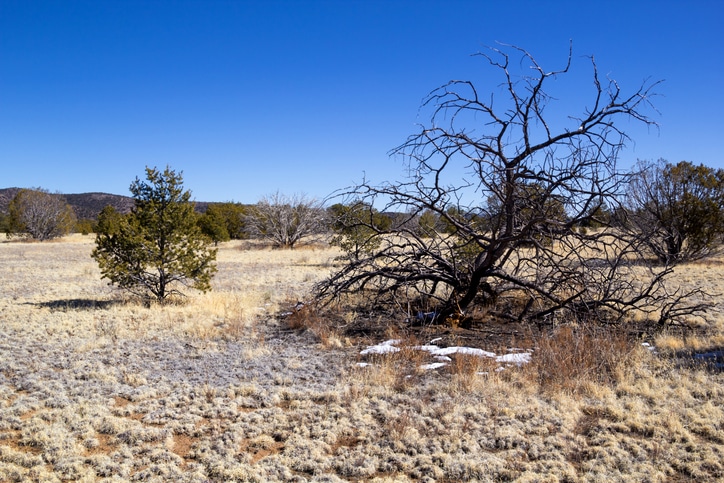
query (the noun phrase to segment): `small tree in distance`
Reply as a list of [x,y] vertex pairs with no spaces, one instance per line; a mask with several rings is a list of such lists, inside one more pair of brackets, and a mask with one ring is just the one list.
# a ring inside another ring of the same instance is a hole
[[221,211],[215,204],[210,204],[205,213],[198,217],[198,224],[203,234],[207,236],[217,245],[221,242],[229,241],[231,238],[227,228],[225,220]]
[[329,207],[327,211],[330,219],[330,225],[335,234],[331,240],[332,244],[338,246],[352,259],[358,259],[362,256],[371,254],[375,249],[379,248],[381,242],[377,234],[382,231],[391,229],[392,222],[389,218],[380,213],[370,205],[358,201],[347,204],[338,203]]
[[637,172],[629,185],[627,197],[626,226],[643,234],[646,244],[662,264],[669,264],[704,258],[719,249],[724,239],[724,169],[718,170],[684,161],[674,165],[664,160],[654,162],[640,161]]
[[74,227],[76,220],[75,214],[70,206],[60,194],[52,194],[41,188],[23,189],[18,192],[9,205],[8,233],[26,233],[34,239],[42,241],[59,237],[68,234]]
[[203,232],[209,236],[216,242],[228,241],[230,239],[243,239],[248,235],[245,224],[247,215],[245,206],[240,203],[234,202],[222,202],[220,203],[210,203],[206,211],[199,219],[199,223]]
[[171,295],[183,295],[178,286],[187,286],[203,291],[210,290],[210,281],[216,270],[215,262],[216,250],[210,247],[211,240],[202,234],[198,226],[190,191],[183,191],[182,176],[168,167],[162,173],[155,168],[146,168],[146,182],[137,178],[129,187],[136,204],[129,215],[121,215],[111,207],[104,209],[98,217],[96,246],[91,255],[98,262],[103,278],[109,279],[111,283],[140,296],[152,296],[161,303]]
[[262,238],[271,241],[275,246],[292,249],[304,238],[320,234],[324,231],[324,223],[325,213],[320,202],[301,194],[289,196],[277,192],[272,195],[266,196],[251,208],[247,220],[247,228],[251,236]]

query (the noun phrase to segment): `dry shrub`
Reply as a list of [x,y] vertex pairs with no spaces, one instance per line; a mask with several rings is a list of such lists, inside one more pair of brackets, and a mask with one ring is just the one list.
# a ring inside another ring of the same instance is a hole
[[409,411],[406,410],[386,422],[388,433],[394,440],[402,440],[408,432],[412,426],[414,421]]
[[229,340],[238,340],[243,338],[249,331],[249,325],[241,315],[236,317],[231,317],[227,319],[225,324],[222,326],[223,330],[224,337]]
[[446,366],[452,377],[451,381],[454,389],[463,393],[469,393],[473,391],[477,382],[484,376],[489,376],[495,373],[498,366],[494,358],[483,357],[476,355],[458,353],[452,357],[452,361]]
[[657,351],[664,354],[672,354],[684,350],[687,346],[686,340],[682,337],[668,333],[661,333],[656,335],[654,342]]
[[393,388],[399,392],[405,392],[418,386],[424,373],[421,366],[429,361],[429,354],[416,348],[420,345],[417,340],[405,340],[400,346],[400,351],[384,355],[385,362],[389,367],[391,372],[394,376]]
[[317,308],[313,306],[306,305],[292,311],[285,320],[289,328],[295,330],[311,332],[320,342],[325,348],[336,347],[341,347],[342,345],[339,335],[328,317],[324,317]]
[[611,385],[621,380],[626,368],[635,366],[640,349],[623,331],[614,328],[562,326],[554,329],[550,332],[539,336],[533,358],[528,368],[543,392],[553,392],[560,391],[578,395],[593,383]]

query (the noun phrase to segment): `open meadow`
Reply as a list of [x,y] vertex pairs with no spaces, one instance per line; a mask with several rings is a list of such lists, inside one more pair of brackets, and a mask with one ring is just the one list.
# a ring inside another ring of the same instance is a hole
[[722,350],[724,339],[724,257],[679,266],[672,282],[713,293],[713,306],[704,319],[690,319],[691,330],[672,329],[633,340],[613,330],[522,332],[488,348],[469,331],[431,327],[413,332],[406,330],[404,321],[384,321],[385,331],[364,334],[345,330],[345,321],[352,327],[358,314],[340,312],[332,325],[306,309],[290,314],[296,302],[307,300],[312,286],[332,271],[337,250],[321,245],[278,251],[243,240],[220,244],[211,293],[190,293],[187,303],[148,307],[108,286],[91,255],[94,237],[75,235],[47,243],[0,241],[0,481],[35,481],[318,482],[597,481],[724,481],[724,373],[681,356],[687,350]]

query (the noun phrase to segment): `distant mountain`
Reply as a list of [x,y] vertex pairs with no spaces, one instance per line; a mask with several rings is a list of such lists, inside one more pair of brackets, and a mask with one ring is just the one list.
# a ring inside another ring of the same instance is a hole
[[[73,209],[78,219],[91,219],[95,220],[102,209],[109,205],[113,206],[116,210],[122,213],[128,213],[134,205],[134,200],[132,197],[97,192],[72,194],[61,194]],[[0,213],[6,213],[10,203],[20,190],[20,188],[8,188],[0,189]],[[205,202],[196,202],[196,211],[204,213],[209,203]]]
[[122,213],[128,213],[134,205],[133,198],[126,196],[105,193],[91,192],[93,193],[69,194],[62,195],[72,207],[78,219],[96,219],[101,210],[109,205],[113,206],[116,210]]
[[[101,210],[107,205],[111,205],[120,212],[125,213],[129,213],[134,203],[133,198],[126,196],[94,192],[96,193],[66,194],[62,195],[73,209],[78,219],[96,219]],[[21,189],[15,187],[0,189],[0,213],[6,213],[8,209],[8,205]]]
[[20,189],[15,187],[11,188],[0,189],[0,213],[7,213],[8,206],[11,201],[17,194]]

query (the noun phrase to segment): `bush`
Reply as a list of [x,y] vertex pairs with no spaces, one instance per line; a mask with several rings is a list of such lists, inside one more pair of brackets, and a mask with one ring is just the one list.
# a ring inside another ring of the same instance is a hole
[[146,168],[147,183],[136,178],[130,188],[136,203],[130,214],[123,216],[111,207],[106,207],[99,216],[97,227],[96,247],[92,254],[99,264],[103,278],[109,279],[110,283],[140,295],[152,295],[159,301],[164,301],[169,295],[182,293],[176,288],[179,284],[203,291],[210,290],[210,280],[216,270],[215,262],[216,250],[209,247],[210,240],[200,232],[189,191],[183,191],[181,174],[168,168],[162,173],[155,168]]
[[683,160],[674,166],[663,159],[655,163],[639,162],[639,169],[629,186],[625,227],[644,233],[647,246],[662,263],[668,264],[703,258],[717,251],[722,244],[724,232],[724,169],[715,170],[703,165],[696,166]]
[[21,189],[9,204],[9,218],[7,224],[7,233],[26,233],[34,239],[42,241],[51,239],[66,235],[73,229],[77,218],[69,204],[59,194],[52,194],[40,188],[34,189]]
[[247,221],[248,230],[251,235],[271,241],[275,246],[293,249],[296,244],[306,237],[317,235],[323,231],[324,225],[324,211],[318,201],[310,199],[303,195],[286,196],[278,192],[273,195],[262,198],[250,211]]

